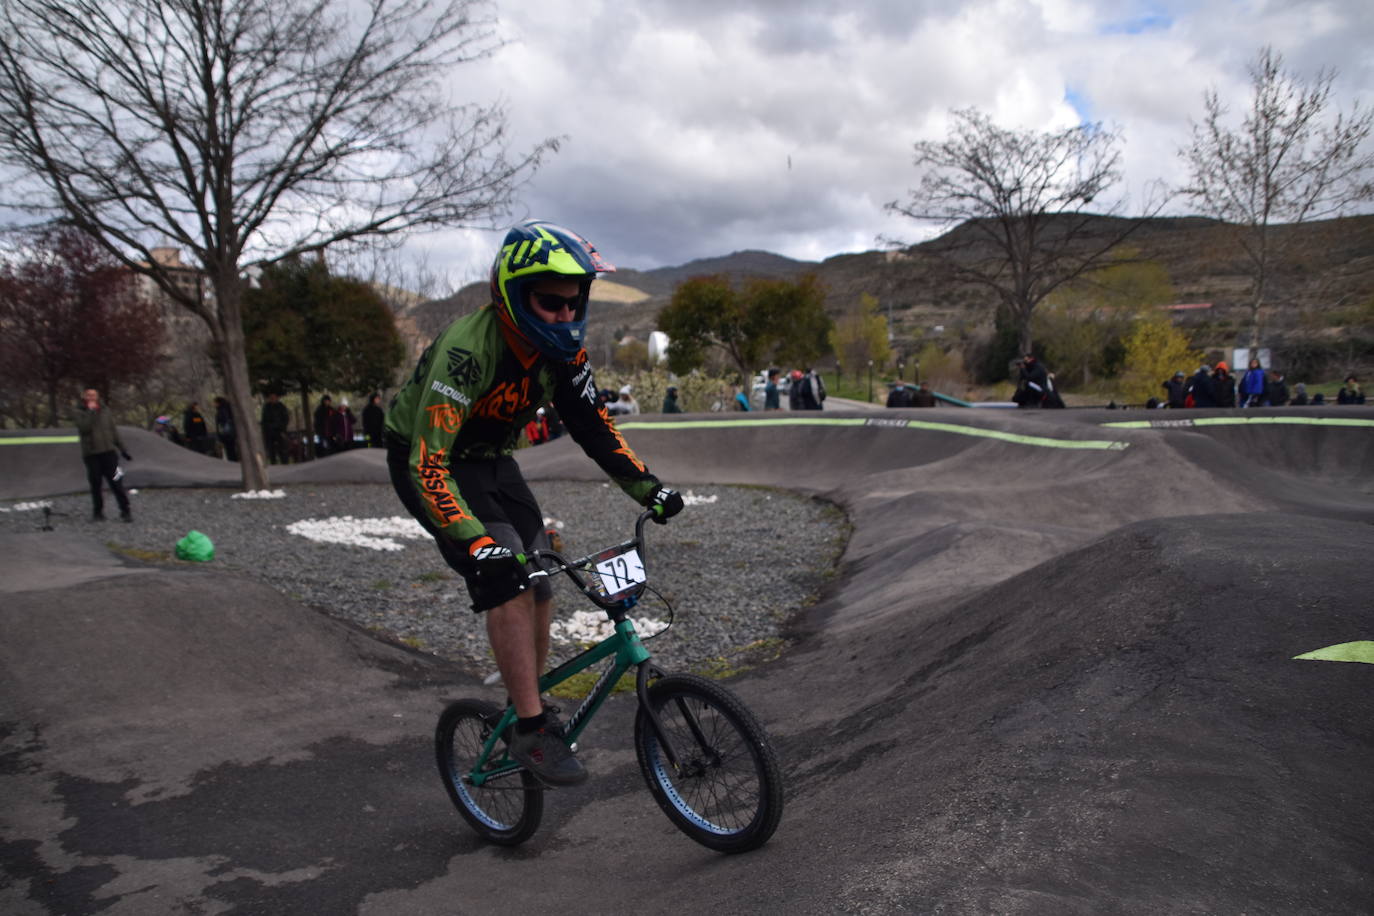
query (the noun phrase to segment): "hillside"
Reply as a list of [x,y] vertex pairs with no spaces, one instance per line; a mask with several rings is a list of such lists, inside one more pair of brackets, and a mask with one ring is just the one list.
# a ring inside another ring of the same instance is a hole
[[[738,279],[755,276],[787,278],[814,271],[826,286],[828,310],[837,314],[865,293],[875,296],[892,319],[897,347],[913,351],[925,340],[967,333],[990,324],[995,303],[985,290],[934,281],[927,251],[961,231],[958,227],[943,238],[898,251],[875,251],[838,255],[819,262],[798,261],[763,251],[748,251],[647,271],[620,269],[606,295],[596,296],[589,348],[599,362],[616,335],[646,336],[677,285],[691,276],[722,274]],[[1283,255],[1276,262],[1263,323],[1267,343],[1279,349],[1327,345],[1347,348],[1345,363],[1354,368],[1374,362],[1374,335],[1365,306],[1374,300],[1374,214],[1277,228],[1274,235]],[[1177,313],[1176,323],[1188,330],[1196,347],[1219,350],[1246,343],[1250,324],[1249,285],[1246,260],[1227,225],[1211,219],[1187,217],[1145,220],[1127,241],[1140,257],[1161,264],[1169,274],[1177,303],[1208,303],[1211,307]],[[413,333],[429,339],[454,317],[487,302],[486,284],[473,284],[451,297],[414,306],[401,313]],[[1101,216],[1103,235],[1125,221]]]

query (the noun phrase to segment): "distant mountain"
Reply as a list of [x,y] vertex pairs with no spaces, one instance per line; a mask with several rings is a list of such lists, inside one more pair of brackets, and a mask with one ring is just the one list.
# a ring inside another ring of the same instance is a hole
[[815,262],[799,261],[765,251],[747,250],[733,253],[727,256],[695,260],[681,266],[660,268],[647,271],[618,270],[614,277],[617,282],[636,287],[654,296],[671,297],[673,291],[680,283],[693,277],[721,274],[737,277],[749,276],[787,279],[810,270],[815,271],[820,265]]
[[[681,281],[701,275],[724,275],[738,281],[748,277],[792,278],[811,271],[827,288],[827,307],[836,315],[867,292],[893,320],[895,339],[913,344],[937,331],[990,323],[996,301],[986,290],[937,282],[927,253],[936,241],[899,250],[841,254],[819,262],[798,261],[764,251],[745,251],[647,271],[621,269],[607,279],[647,295],[641,301],[619,289],[613,301],[594,299],[590,349],[599,362],[615,336],[629,333],[642,339],[655,327],[656,316]],[[1285,253],[1273,268],[1266,325],[1278,339],[1315,326],[1329,336],[1374,334],[1369,326],[1343,329],[1342,311],[1374,302],[1374,214],[1274,229]],[[1148,219],[1126,242],[1140,257],[1157,262],[1168,271],[1178,303],[1210,304],[1210,308],[1180,313],[1176,320],[1193,329],[1196,346],[1230,347],[1249,324],[1249,269],[1226,224],[1200,217]],[[433,336],[450,320],[487,302],[486,284],[474,284],[446,299],[423,303],[405,310],[417,333]],[[1123,220],[1100,216],[1102,237],[1115,230]],[[954,229],[940,242],[970,230],[966,225]]]

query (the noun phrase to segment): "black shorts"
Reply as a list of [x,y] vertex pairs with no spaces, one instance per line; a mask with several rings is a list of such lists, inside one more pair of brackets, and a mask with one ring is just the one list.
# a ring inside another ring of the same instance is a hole
[[[493,540],[515,553],[526,553],[537,548],[547,548],[549,543],[542,512],[513,457],[503,457],[492,460],[452,462],[450,470],[462,498],[476,518],[483,523]],[[410,447],[403,443],[388,439],[387,460],[392,484],[404,506],[433,537],[445,561],[465,579],[476,613],[499,606],[517,595],[519,591],[507,583],[495,588],[477,584],[473,562],[463,546],[446,537],[430,518],[410,474]],[[552,588],[548,578],[542,577],[533,582],[534,596],[539,601],[551,599]]]

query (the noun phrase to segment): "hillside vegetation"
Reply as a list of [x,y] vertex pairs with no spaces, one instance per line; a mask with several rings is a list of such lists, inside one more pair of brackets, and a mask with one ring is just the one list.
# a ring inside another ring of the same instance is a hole
[[[818,262],[798,261],[763,251],[748,251],[647,271],[623,269],[614,274],[612,295],[596,296],[588,346],[596,362],[606,365],[613,341],[626,334],[645,339],[678,284],[692,276],[723,274],[736,280],[752,276],[791,278],[807,272],[815,273],[827,289],[827,310],[837,316],[866,293],[878,299],[879,309],[893,324],[894,350],[910,356],[932,342],[951,348],[991,329],[996,303],[988,290],[942,282],[935,277],[925,243],[898,250],[843,254]],[[1261,319],[1262,345],[1272,349],[1276,365],[1297,366],[1312,374],[1374,370],[1374,214],[1273,229],[1281,252]],[[1174,300],[1155,305],[1209,305],[1170,313],[1197,350],[1229,358],[1231,347],[1248,345],[1251,326],[1250,283],[1245,259],[1229,226],[1203,217],[1147,219],[1128,239],[1134,258],[1162,266],[1174,291]],[[488,301],[486,284],[472,284],[451,297],[415,305],[401,313],[410,332],[430,339],[451,319]],[[1104,235],[1121,220],[1102,217]]]

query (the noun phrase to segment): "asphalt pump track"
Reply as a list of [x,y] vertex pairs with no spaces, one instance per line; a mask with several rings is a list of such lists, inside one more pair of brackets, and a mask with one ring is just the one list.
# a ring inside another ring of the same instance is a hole
[[[697,847],[667,823],[643,787],[630,746],[632,705],[613,699],[582,742],[593,780],[550,797],[540,834],[511,851],[481,844],[452,810],[432,766],[431,726],[447,698],[494,691],[437,659],[392,646],[213,565],[171,568],[122,559],[82,534],[61,530],[0,537],[0,906],[8,914],[296,913],[453,914],[523,911],[686,913],[1367,913],[1374,909],[1374,716],[1374,408],[1302,409],[1233,412],[901,410],[634,418],[620,426],[653,470],[672,484],[759,484],[811,494],[845,507],[854,531],[832,587],[796,624],[790,653],[731,682],[772,732],[789,780],[786,816],[771,843],[755,853],[726,858]],[[15,501],[85,488],[72,431],[0,432],[0,498]],[[237,486],[236,468],[128,429],[141,486]],[[386,481],[380,453],[362,451],[282,470],[272,484]],[[599,480],[599,471],[565,439],[519,455],[531,479]]]

